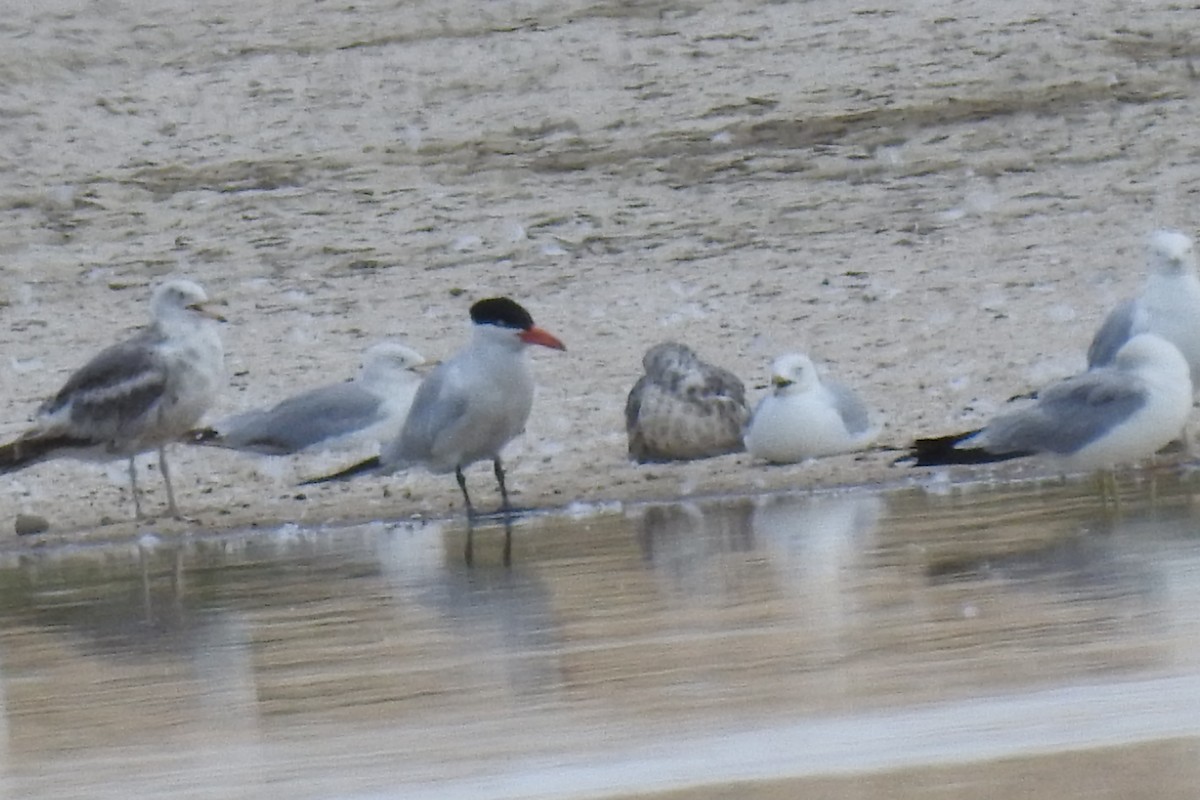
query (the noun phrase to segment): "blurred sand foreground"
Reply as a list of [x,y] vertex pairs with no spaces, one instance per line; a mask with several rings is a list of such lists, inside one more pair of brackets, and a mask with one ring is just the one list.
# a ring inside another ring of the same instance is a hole
[[[3,434],[13,436],[82,359],[143,321],[149,283],[183,272],[228,301],[225,336],[232,384],[215,416],[353,373],[361,349],[381,336],[399,336],[431,358],[446,358],[464,339],[468,303],[496,293],[517,297],[570,351],[533,353],[541,387],[527,435],[507,453],[512,487],[523,507],[790,487],[893,483],[925,477],[878,454],[771,468],[739,455],[679,466],[640,468],[627,463],[621,409],[646,346],[676,338],[744,377],[757,399],[774,354],[804,349],[867,398],[885,422],[883,444],[980,422],[1010,396],[1081,368],[1088,340],[1103,314],[1142,281],[1144,235],[1162,225],[1194,233],[1199,173],[1196,12],[1170,3],[1091,3],[1047,11],[1047,4],[962,2],[847,3],[527,2],[50,2],[19,4],[0,19],[0,335],[4,336]],[[296,492],[292,477],[330,466],[328,459],[281,466],[230,453],[178,450],[174,465],[181,506],[209,524],[457,513],[460,499],[452,478],[421,474]],[[58,461],[4,479],[4,509],[48,514],[60,530],[127,518],[123,470]],[[468,476],[483,508],[496,501],[490,470],[477,466]],[[146,474],[150,508],[164,499],[159,476]]]

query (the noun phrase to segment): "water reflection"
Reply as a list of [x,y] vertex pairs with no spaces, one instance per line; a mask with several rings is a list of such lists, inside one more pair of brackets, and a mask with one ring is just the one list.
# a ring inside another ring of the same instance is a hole
[[494,676],[502,675],[511,692],[526,699],[562,686],[561,670],[555,658],[562,641],[556,625],[552,597],[535,570],[521,563],[507,568],[502,566],[470,566],[450,560],[437,571],[418,567],[414,569],[409,531],[398,530],[379,538],[377,551],[394,593],[393,601],[398,614],[410,613],[410,605],[436,614],[440,625],[452,632],[462,647],[463,657],[472,661],[481,672]]
[[753,509],[752,500],[738,500],[705,506],[692,502],[650,505],[638,513],[638,540],[644,559],[674,592],[699,597],[708,597],[733,589],[737,581],[735,565],[742,559],[727,556],[754,552],[755,546],[750,520]]
[[[463,526],[374,524],[326,531],[295,528],[73,549],[12,551],[0,567],[0,789],[22,797],[249,796],[557,796],[761,777],[800,779],[832,770],[853,773],[1043,752],[1036,747],[1144,746],[1170,736],[1200,737],[1193,691],[1200,682],[1200,543],[1192,505],[1179,495],[1117,517],[1098,517],[1066,489],[956,497],[798,494],[646,507],[574,521],[531,517],[515,528],[512,567],[504,567],[499,543],[463,564]],[[920,730],[924,745],[897,733]],[[1193,781],[1191,762],[1176,771]]]

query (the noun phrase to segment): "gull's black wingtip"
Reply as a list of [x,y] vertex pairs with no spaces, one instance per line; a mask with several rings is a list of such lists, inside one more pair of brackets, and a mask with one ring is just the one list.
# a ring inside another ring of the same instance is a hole
[[892,463],[920,467],[955,465],[967,465],[995,463],[1033,454],[1025,451],[1001,453],[994,453],[980,447],[959,447],[960,444],[979,433],[979,429],[945,436],[915,439],[907,454]]
[[907,455],[903,461],[917,467],[967,463],[979,463],[969,459],[978,459],[983,451],[976,449],[958,449],[957,445],[975,434],[975,431],[935,437],[915,439]]
[[331,474],[306,480],[298,485],[306,486],[342,480],[346,480],[362,474],[378,470],[381,464],[379,456],[375,456]]

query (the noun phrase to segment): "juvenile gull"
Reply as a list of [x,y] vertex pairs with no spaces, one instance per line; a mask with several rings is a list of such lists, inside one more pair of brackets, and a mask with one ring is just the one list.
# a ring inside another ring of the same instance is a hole
[[628,395],[625,413],[630,458],[640,463],[700,459],[743,450],[742,433],[749,415],[743,383],[730,371],[705,363],[688,346],[675,342],[665,342],[651,347],[643,357],[644,372]]
[[756,407],[747,427],[745,445],[748,453],[774,463],[794,463],[802,460],[858,450],[870,444],[879,431],[871,427],[867,408],[851,389],[834,381],[821,379],[808,356],[794,353],[780,356],[772,364],[772,393],[763,398]]
[[421,379],[415,368],[425,363],[423,356],[398,342],[382,340],[365,350],[362,367],[354,380],[326,385],[289,397],[270,408],[248,411],[225,418],[209,427],[189,432],[187,442],[267,455],[284,455],[306,451],[345,450],[369,443],[374,444],[394,438],[400,431]]
[[166,459],[165,444],[175,440],[194,425],[213,402],[224,376],[223,349],[215,324],[223,318],[203,307],[208,298],[202,288],[191,280],[173,280],[156,287],[151,298],[152,324],[132,337],[102,351],[71,376],[55,396],[39,406],[35,427],[0,448],[0,472],[11,472],[45,460],[62,457],[99,461],[128,457],[130,481],[137,519],[142,517],[133,456],[157,448],[171,516],[179,517]]
[[[469,524],[476,517],[462,469],[480,460],[491,459],[499,487],[506,524],[511,512],[500,453],[507,443],[523,431],[532,407],[534,384],[526,350],[532,344],[565,351],[561,340],[534,324],[530,313],[513,300],[503,297],[481,300],[471,306],[472,336],[468,345],[433,370],[420,385],[399,436],[384,443],[379,456],[370,458],[332,475],[310,480],[308,484],[344,479],[365,473],[392,473],[420,465],[432,473],[454,472],[465,502]],[[505,539],[505,562],[511,553],[511,529]],[[467,560],[471,559],[471,539],[468,535]]]
[[1039,393],[1036,401],[1027,408],[998,416],[982,429],[954,435],[915,441],[912,452],[918,466],[959,463],[983,463],[1039,454],[1054,459],[1064,471],[1103,470],[1151,456],[1177,436],[1192,406],[1192,387],[1188,365],[1176,346],[1154,334],[1137,334],[1120,348],[1111,366],[1098,367],[1058,382]]
[[1138,333],[1154,333],[1174,344],[1188,362],[1194,389],[1200,389],[1200,280],[1196,275],[1197,263],[1192,240],[1181,232],[1161,229],[1148,236],[1148,259],[1150,273],[1139,295],[1120,304],[1109,314],[1095,335],[1088,351],[1088,367],[1109,365],[1123,344]]

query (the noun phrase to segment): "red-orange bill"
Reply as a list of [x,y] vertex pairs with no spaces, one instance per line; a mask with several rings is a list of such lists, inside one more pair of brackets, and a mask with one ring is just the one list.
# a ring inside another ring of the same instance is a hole
[[565,351],[566,347],[559,339],[547,331],[537,326],[534,326],[520,333],[521,340],[529,344],[535,344],[554,349]]

